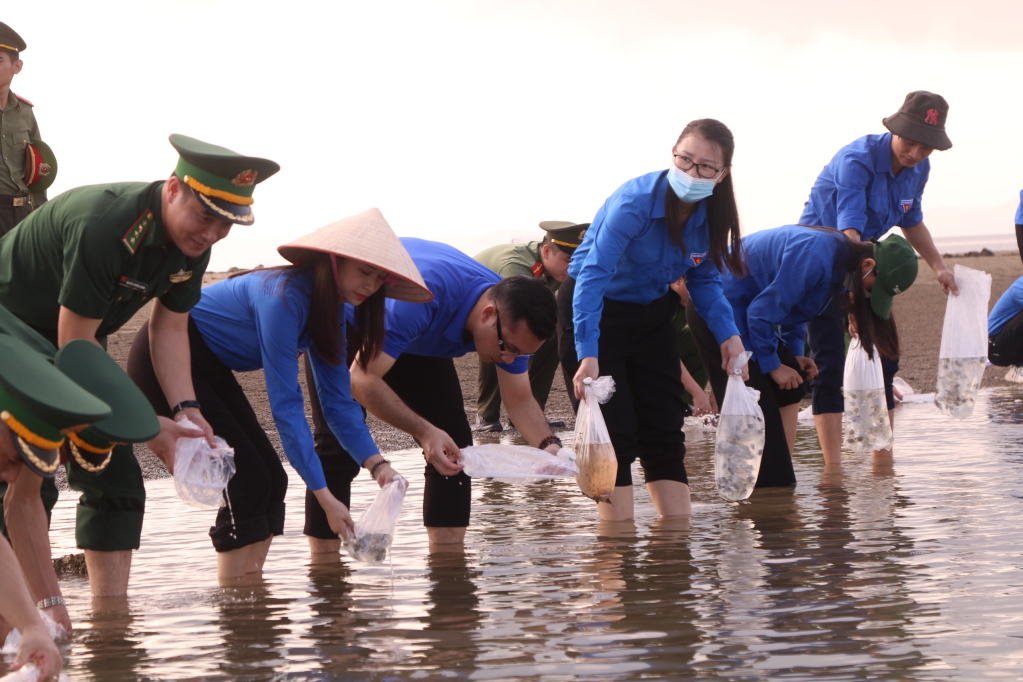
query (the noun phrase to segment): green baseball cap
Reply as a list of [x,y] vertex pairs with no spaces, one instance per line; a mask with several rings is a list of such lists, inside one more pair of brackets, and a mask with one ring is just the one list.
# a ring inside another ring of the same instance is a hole
[[110,462],[114,445],[148,441],[159,433],[160,425],[155,412],[146,397],[115,361],[96,344],[82,340],[75,340],[67,343],[56,353],[55,366],[81,387],[110,405],[113,414],[102,420],[96,420],[89,428],[69,435],[70,462],[86,473],[95,475],[101,473]]
[[0,402],[0,419],[10,430],[15,447],[26,465],[41,477],[52,478],[60,462],[58,450],[66,438],[60,430],[90,424],[108,418],[112,412],[109,405],[84,389],[52,365],[48,359],[15,337],[0,333]]
[[228,149],[179,134],[172,134],[168,139],[180,156],[174,174],[192,190],[208,212],[216,217],[233,223],[250,224],[254,222],[251,206],[255,186],[280,170],[278,163],[266,159],[242,155]]
[[890,319],[894,296],[906,291],[914,282],[918,273],[918,262],[914,249],[903,236],[891,235],[882,241],[874,241],[874,258],[876,262],[876,280],[870,296],[872,310],[883,319]]

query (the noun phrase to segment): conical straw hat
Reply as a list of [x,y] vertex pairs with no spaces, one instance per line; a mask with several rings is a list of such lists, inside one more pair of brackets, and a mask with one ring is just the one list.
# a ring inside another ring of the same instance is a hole
[[278,248],[279,254],[293,263],[300,264],[308,258],[311,252],[317,252],[355,259],[385,270],[396,276],[399,280],[393,284],[385,284],[385,297],[412,302],[427,302],[433,299],[433,295],[426,286],[422,277],[412,259],[379,210],[372,208],[360,214],[346,218],[326,226]]

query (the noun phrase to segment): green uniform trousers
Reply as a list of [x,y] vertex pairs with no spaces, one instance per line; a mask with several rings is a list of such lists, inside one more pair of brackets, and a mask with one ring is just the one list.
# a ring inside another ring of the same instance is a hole
[[[109,466],[99,475],[89,475],[71,463],[67,465],[68,481],[71,488],[82,493],[77,509],[76,528],[76,543],[79,548],[101,551],[133,550],[139,548],[144,513],[145,491],[141,468],[130,445],[115,446]],[[59,494],[52,479],[44,479],[41,493],[48,518]],[[6,525],[0,512],[0,527],[7,536]],[[0,498],[6,493],[7,484],[0,485]]]
[[[557,337],[547,340],[533,356],[529,358],[528,373],[533,395],[543,411],[545,407],[559,363],[557,348]],[[478,411],[481,419],[494,422],[499,421],[501,409],[501,399],[498,381],[497,368],[494,363],[485,363],[481,361],[479,373],[479,388]]]

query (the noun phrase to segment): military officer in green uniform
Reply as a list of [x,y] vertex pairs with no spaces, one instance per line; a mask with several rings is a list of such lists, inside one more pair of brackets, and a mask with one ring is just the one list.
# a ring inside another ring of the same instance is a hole
[[[504,278],[521,275],[543,279],[554,293],[567,277],[571,256],[580,243],[589,223],[580,224],[564,221],[544,221],[539,224],[546,233],[543,240],[520,244],[507,244],[488,248],[473,258]],[[500,419],[501,401],[495,364],[480,361],[477,431],[503,431]],[[558,365],[557,338],[551,338],[530,358],[528,372],[533,395],[541,409],[545,407]],[[565,426],[556,422],[550,426]]]
[[32,140],[40,138],[39,129],[34,116],[32,102],[15,94],[11,89],[13,77],[21,71],[23,64],[19,54],[26,49],[25,41],[12,28],[0,22],[0,151],[2,155],[0,166],[0,238],[33,210],[33,206],[38,207],[46,200],[46,190],[35,186],[30,188],[26,180],[26,162],[29,157],[29,146]]
[[[253,187],[280,169],[274,161],[246,156],[181,135],[169,138],[180,157],[173,173],[166,181],[97,185],[68,190],[35,211],[0,240],[0,304],[59,347],[74,339],[85,339],[101,345],[149,301],[155,301],[149,323],[154,367],[175,417],[186,416],[212,439],[212,431],[203,416],[192,387],[187,327],[189,310],[199,301],[202,279],[213,244],[226,236],[234,224],[252,224]],[[120,596],[126,593],[132,550],[139,547],[145,496],[141,471],[130,446],[119,445],[114,447],[109,466],[102,476],[88,476],[73,467],[68,476],[69,486],[82,492],[77,512],[76,540],[85,553],[93,596]]]

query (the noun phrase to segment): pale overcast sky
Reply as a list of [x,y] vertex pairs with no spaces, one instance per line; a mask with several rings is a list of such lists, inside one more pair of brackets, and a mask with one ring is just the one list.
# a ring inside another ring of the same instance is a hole
[[895,112],[911,89],[940,92],[951,103],[947,129],[955,147],[935,154],[924,202],[925,220],[936,235],[1010,233],[1023,177],[1020,132],[1023,4],[986,2],[653,1],[351,2],[49,1],[19,5],[18,15],[0,17],[26,39],[25,64],[12,89],[34,102],[42,134],[59,158],[59,176],[50,194],[88,183],[163,178],[177,161],[166,137],[174,131],[280,162],[283,171],[257,187],[254,226],[237,228],[215,248],[211,269],[279,262],[275,246],[333,221],[377,205],[398,234],[444,240],[471,251],[516,236],[534,236],[539,220],[589,220],[615,187],[635,175],[667,167],[671,148],[686,121],[701,117],[719,118],[733,130],[737,142],[733,172],[746,232],[796,221],[815,176],[841,146],[864,134],[882,132],[881,118]]

